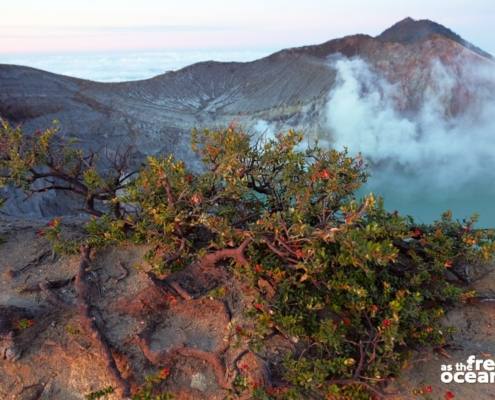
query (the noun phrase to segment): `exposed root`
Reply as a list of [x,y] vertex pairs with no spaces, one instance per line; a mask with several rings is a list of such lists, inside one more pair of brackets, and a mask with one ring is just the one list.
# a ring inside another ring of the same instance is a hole
[[17,274],[22,273],[33,267],[38,265],[49,256],[53,254],[54,253],[50,250],[46,250],[40,254],[23,267],[16,271]]
[[215,251],[204,256],[199,262],[204,268],[209,268],[215,267],[218,262],[224,259],[230,258],[235,260],[239,264],[245,266],[249,264],[249,263],[245,256],[245,252],[252,239],[248,238],[243,241],[239,247],[232,249],[224,249]]
[[[232,383],[233,379],[230,378],[224,360],[224,356],[230,345],[226,340],[219,341],[215,347],[208,350],[189,345],[185,345],[183,342],[179,343],[171,343],[168,348],[162,348],[160,349],[152,348],[153,336],[156,331],[157,323],[151,323],[136,337],[135,342],[141,350],[146,359],[154,365],[160,366],[173,364],[177,356],[182,356],[188,358],[195,358],[206,362],[213,370],[218,386],[225,389],[232,389]],[[215,301],[217,307],[215,312],[219,314],[222,312],[228,317],[228,313],[223,302]],[[226,320],[225,327],[229,323]]]
[[24,386],[20,391],[17,396],[24,398],[28,398],[31,400],[36,400],[40,399],[43,394],[45,390],[46,384],[44,383],[37,383],[28,386]]
[[42,291],[47,296],[47,300],[52,304],[66,311],[71,311],[73,308],[73,306],[66,303],[66,302],[59,298],[59,296],[53,292],[49,286],[45,283],[39,283],[38,286],[41,292]]
[[194,358],[207,362],[212,368],[219,386],[225,389],[231,389],[232,387],[230,382],[226,377],[226,369],[218,353],[214,352],[208,352],[195,348],[183,346],[173,348],[167,351],[153,351],[150,346],[149,340],[146,334],[136,339],[138,345],[141,349],[145,357],[154,365],[165,365],[170,364],[177,355]]
[[[171,363],[175,357],[180,356],[194,358],[204,361],[209,364],[215,375],[218,386],[225,389],[232,390],[232,377],[228,377],[227,369],[225,366],[222,355],[230,345],[228,343],[220,350],[210,352],[195,348],[186,346],[178,346],[165,350],[156,351],[152,349],[150,344],[151,340],[150,337],[153,330],[153,326],[149,326],[146,330],[139,335],[135,340],[146,359],[154,365],[166,365]],[[203,273],[203,271],[214,269],[220,261],[230,258],[241,265],[248,265],[249,263],[245,255],[248,246],[251,242],[251,238],[247,238],[236,248],[219,250],[206,255],[193,266]],[[187,291],[175,279],[159,279],[154,273],[150,272],[147,275],[155,286],[165,293],[173,292],[184,301],[189,301],[195,298]],[[223,302],[222,304],[226,308],[225,313],[230,317],[230,311]]]
[[119,262],[118,264],[122,272],[119,276],[115,278],[116,280],[116,282],[121,282],[119,281],[123,280],[129,276],[129,272],[127,268],[124,266],[123,262]]
[[59,289],[71,283],[75,280],[75,277],[53,281],[49,281],[36,283],[29,286],[22,287],[19,291],[19,293],[30,293],[48,290],[55,289]]
[[75,287],[77,295],[77,305],[78,311],[82,319],[82,324],[84,328],[90,335],[98,347],[106,362],[106,367],[118,385],[122,397],[130,397],[130,385],[122,376],[117,366],[111,351],[109,343],[100,331],[94,319],[91,314],[91,307],[89,303],[89,288],[86,279],[86,274],[89,267],[90,248],[87,246],[82,246],[80,250],[81,258],[79,267],[75,282]]
[[208,352],[193,348],[189,347],[183,347],[175,349],[176,353],[186,357],[191,357],[199,359],[204,361],[208,363],[212,368],[214,372],[217,382],[219,386],[225,389],[231,389],[231,384],[226,378],[226,371],[222,361],[218,355],[214,353]]
[[[234,259],[239,265],[248,265],[249,263],[245,256],[245,252],[252,239],[248,238],[243,241],[239,247],[230,249],[222,249],[207,254],[195,263],[190,265],[190,267],[171,275],[164,279],[161,279],[152,272],[146,272],[147,275],[154,285],[160,289],[164,293],[169,295],[171,294],[185,301],[193,300],[196,297],[187,290],[183,288],[179,281],[186,271],[187,270],[196,275],[207,276],[206,272],[214,270],[219,261],[229,258]],[[197,283],[202,280],[195,279],[196,284]]]
[[156,276],[153,272],[147,272],[146,274],[151,281],[154,285],[156,287],[164,294],[169,296],[171,295],[175,297],[179,297],[185,300],[191,300],[194,298],[176,282],[172,281],[170,282],[166,279],[161,279]]
[[168,283],[171,288],[184,300],[192,300],[193,298],[186,290],[182,288],[178,282],[177,282],[171,281],[173,282]]
[[38,255],[38,256],[22,267],[20,269],[16,270],[11,269],[7,271],[8,277],[11,279],[17,278],[17,277],[31,268],[37,266],[49,256],[52,254],[52,250],[47,250]]

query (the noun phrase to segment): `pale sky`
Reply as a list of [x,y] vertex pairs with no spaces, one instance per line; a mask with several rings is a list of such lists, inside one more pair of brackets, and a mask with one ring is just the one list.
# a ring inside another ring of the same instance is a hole
[[178,1],[150,0],[0,0],[0,54],[18,54],[87,52],[214,49],[221,50],[273,49],[319,43],[348,34],[359,33],[377,34],[399,20],[407,16],[417,19],[428,18],[445,25],[476,45],[489,52],[495,54],[495,0],[320,0],[182,0]]

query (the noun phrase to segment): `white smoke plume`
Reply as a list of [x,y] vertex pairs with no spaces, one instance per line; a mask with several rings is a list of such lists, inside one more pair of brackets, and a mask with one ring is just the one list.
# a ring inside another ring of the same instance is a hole
[[[396,198],[412,202],[413,197],[424,202],[434,199],[462,201],[466,191],[477,191],[476,196],[482,196],[485,203],[488,195],[495,201],[495,92],[495,69],[458,65],[444,65],[438,61],[433,62],[427,85],[421,94],[419,107],[413,112],[406,113],[399,107],[405,96],[400,86],[391,84],[361,59],[340,58],[331,62],[337,73],[336,85],[329,94],[326,110],[326,122],[332,143],[338,150],[347,147],[351,153],[361,152],[371,165],[370,189],[384,193],[392,193]],[[471,96],[466,108],[453,116],[449,109],[449,100],[458,94],[455,89],[461,79]],[[473,210],[477,210],[479,204],[471,204]],[[490,219],[495,221],[495,215],[490,215]],[[481,204],[482,211],[487,208]],[[445,200],[445,209],[449,206]]]
[[[448,116],[448,99],[452,98],[457,77],[452,74],[447,67],[438,62],[433,63],[431,78],[435,87],[429,86],[423,96],[423,101],[419,109],[413,115],[405,116],[398,110],[396,100],[403,96],[399,87],[391,84],[377,74],[361,59],[340,59],[333,64],[337,71],[337,86],[330,94],[327,106],[327,123],[336,148],[348,147],[352,152],[360,152],[380,169],[392,166],[406,174],[418,176],[428,185],[433,183],[441,188],[463,185],[485,174],[495,175],[495,100],[481,88],[475,103],[455,117]],[[480,74],[464,84],[470,85],[487,78],[487,71],[471,71],[464,71],[463,76],[475,73]]]

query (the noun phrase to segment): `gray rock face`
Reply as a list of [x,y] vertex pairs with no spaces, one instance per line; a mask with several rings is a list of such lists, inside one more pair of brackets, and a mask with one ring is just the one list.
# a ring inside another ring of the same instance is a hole
[[[429,83],[432,59],[448,64],[454,62],[493,63],[492,58],[440,25],[407,19],[375,38],[365,35],[350,36],[317,45],[284,50],[253,62],[238,63],[203,62],[145,80],[119,83],[101,83],[72,78],[21,66],[0,65],[0,116],[16,123],[21,123],[28,132],[48,127],[54,119],[60,120],[63,135],[76,137],[84,147],[98,150],[107,147],[114,149],[129,145],[134,147],[137,160],[149,154],[170,153],[188,162],[190,166],[197,166],[197,159],[190,149],[190,133],[192,128],[221,127],[234,121],[247,129],[263,130],[267,125],[274,132],[290,128],[300,129],[313,138],[322,132],[331,137],[331,132],[325,132],[325,106],[329,95],[336,82],[336,71],[328,59],[337,56],[362,58],[391,83],[400,85],[404,93],[400,106],[405,113],[418,107]],[[53,207],[54,199],[47,197],[21,204],[17,196],[6,205],[8,213],[49,214],[67,212],[61,208]],[[453,114],[460,111],[475,88],[463,87],[461,78],[458,88],[454,88],[452,98],[446,99]],[[416,30],[433,34],[410,34]]]

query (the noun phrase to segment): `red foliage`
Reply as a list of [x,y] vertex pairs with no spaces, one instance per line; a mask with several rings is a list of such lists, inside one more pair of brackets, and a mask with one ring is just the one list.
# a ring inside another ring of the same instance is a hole
[[170,369],[168,368],[162,368],[158,375],[160,379],[166,379],[170,374]]
[[391,326],[392,322],[390,319],[384,319],[382,322],[382,326],[385,328],[387,328]]
[[455,397],[454,393],[450,391],[446,391],[444,397],[445,400],[451,400],[455,398]]

